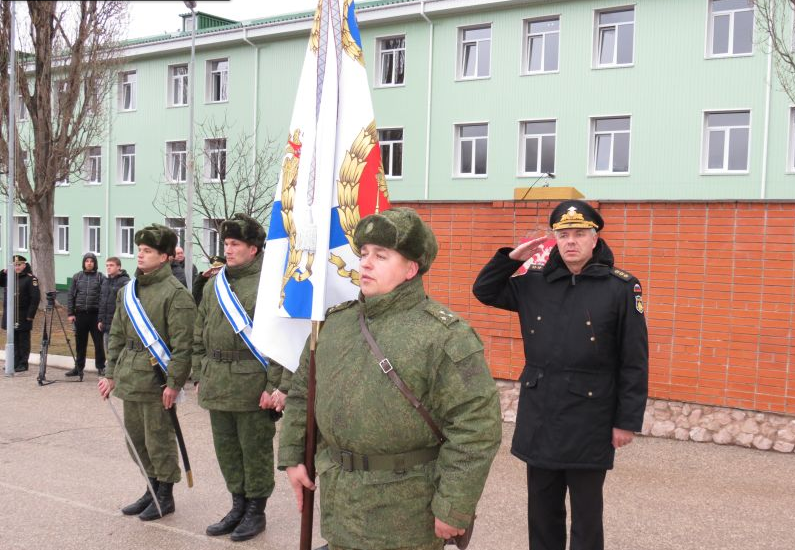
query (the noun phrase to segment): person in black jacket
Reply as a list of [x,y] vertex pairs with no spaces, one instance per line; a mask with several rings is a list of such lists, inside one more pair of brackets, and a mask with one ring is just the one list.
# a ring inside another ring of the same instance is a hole
[[558,204],[549,219],[557,241],[545,266],[532,266],[525,275],[512,277],[519,267],[532,256],[547,237],[533,239],[514,248],[501,248],[482,270],[474,283],[473,294],[484,304],[519,313],[526,364],[521,375],[517,420],[511,452],[527,464],[528,504],[530,547],[534,550],[565,550],[567,540],[565,497],[568,489],[572,513],[571,547],[580,550],[603,550],[603,489],[606,471],[613,468],[615,450],[629,443],[642,426],[648,391],[648,338],[640,283],[634,276],[614,266],[613,253],[597,232],[605,225],[599,213],[585,202],[573,200]]
[[[31,333],[33,320],[37,312],[40,300],[40,292],[38,280],[33,274],[25,257],[18,255],[13,256],[16,279],[15,295],[13,299],[15,309],[14,321],[14,372],[20,372],[27,371],[31,345]],[[2,328],[7,331],[7,320],[6,313],[8,306],[7,289],[4,293]],[[3,269],[0,273],[0,287],[7,287],[7,270]]]
[[116,307],[116,299],[118,291],[128,283],[130,278],[126,270],[122,269],[120,259],[116,257],[109,257],[105,264],[106,270],[106,277],[103,281],[100,293],[100,297],[98,315],[98,329],[103,333],[103,342],[106,353],[107,353],[108,340],[112,322]]
[[[187,288],[187,280],[185,270],[185,258],[184,249],[178,245],[175,249],[175,255],[170,258],[172,270],[172,274]],[[195,263],[192,267],[192,278],[194,281],[198,273]]]
[[69,322],[74,323],[75,329],[76,350],[77,354],[75,367],[64,374],[68,376],[76,376],[82,373],[85,365],[87,346],[90,333],[95,351],[95,362],[97,370],[100,376],[104,375],[105,363],[105,352],[103,343],[102,334],[98,327],[98,314],[101,291],[104,275],[97,270],[97,259],[95,255],[89,252],[83,256],[82,271],[77,272],[73,277],[68,296],[67,314]]

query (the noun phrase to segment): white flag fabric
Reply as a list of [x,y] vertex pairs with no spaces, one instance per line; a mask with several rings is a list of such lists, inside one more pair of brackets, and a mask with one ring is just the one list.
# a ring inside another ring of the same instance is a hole
[[300,79],[269,227],[252,331],[252,340],[267,356],[294,372],[297,368],[301,351],[310,332],[312,320],[322,321],[329,307],[357,297],[359,292],[358,258],[351,245],[354,227],[363,216],[390,208],[381,160],[367,74],[352,0],[319,0]]

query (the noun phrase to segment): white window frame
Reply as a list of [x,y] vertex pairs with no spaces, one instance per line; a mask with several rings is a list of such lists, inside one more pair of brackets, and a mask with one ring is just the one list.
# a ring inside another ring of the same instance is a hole
[[69,216],[55,216],[53,220],[54,246],[54,253],[57,254],[64,255],[69,254],[69,235],[70,231],[69,224]]
[[[702,142],[701,175],[745,175],[749,173],[751,158],[752,116],[751,109],[730,109],[728,110],[704,110],[702,118]],[[744,129],[748,129],[748,134],[746,156],[746,167],[742,170],[731,170],[728,168],[729,160],[731,129]],[[713,131],[724,131],[724,137],[723,164],[720,169],[709,169],[709,155],[710,133]],[[708,126],[709,115],[714,114],[728,114],[731,113],[748,113],[748,125],[724,126]]]
[[[169,107],[183,107],[188,105],[190,100],[189,89],[189,73],[190,69],[188,64],[182,63],[168,66],[168,103]],[[177,69],[185,69],[185,74],[177,74]],[[175,96],[179,90],[180,93],[178,99],[182,101],[175,101]]]
[[[552,15],[548,16],[523,20],[523,48],[521,74],[526,75],[535,75],[553,73],[557,73],[560,71],[561,25],[561,19],[560,15]],[[553,69],[546,69],[546,51],[548,39],[551,35],[557,35],[558,45],[557,67]],[[531,39],[540,38],[542,42],[541,51],[541,58],[542,68],[539,70],[531,70],[530,66],[531,54]],[[531,24],[550,22],[557,21],[558,25],[558,30],[543,31],[531,34]]]
[[16,120],[19,122],[25,122],[29,119],[28,112],[23,100],[22,94],[17,94],[17,105]]
[[[119,72],[119,111],[124,112],[135,111],[137,108],[137,70]],[[129,106],[125,106],[127,97],[129,97]]]
[[[84,253],[92,253],[97,256],[101,256],[101,243],[102,239],[101,235],[102,229],[101,220],[101,216],[83,216],[84,232]],[[93,220],[98,220],[98,225],[91,224]],[[95,244],[97,246],[91,246]]]
[[789,174],[795,174],[795,105],[790,105],[788,112],[788,148],[787,163],[785,172]]
[[[203,218],[203,225],[204,247],[208,256],[223,255],[223,243],[220,238],[220,234],[212,225],[213,220]],[[222,220],[215,220],[216,222],[220,222]]]
[[[454,145],[455,149],[454,154],[454,166],[453,177],[457,178],[476,179],[480,179],[488,177],[488,160],[489,130],[489,123],[484,121],[482,122],[460,123],[454,125]],[[486,153],[486,171],[482,174],[476,172],[477,146],[478,141],[485,141]],[[471,172],[463,172],[461,169],[461,162],[463,153],[461,145],[465,142],[472,142],[471,157]],[[466,137],[462,137],[463,129],[471,126],[486,126],[486,136]]]
[[186,226],[184,218],[164,218],[164,225],[172,229],[177,236],[177,246],[184,248],[185,244],[186,232]]
[[[376,50],[376,69],[375,74],[376,82],[375,87],[398,87],[405,86],[406,74],[406,34],[394,35],[376,38],[377,45]],[[384,78],[384,69],[387,58],[392,58],[392,69],[390,73],[391,82],[386,82]],[[392,48],[386,48],[385,45],[388,40],[402,39],[404,44],[400,47]],[[402,56],[402,81],[397,83],[399,61]]]
[[[172,141],[166,142],[166,180],[170,183],[185,183],[187,180],[187,142],[183,140]],[[178,177],[174,177],[175,167],[176,161],[181,163],[176,167],[179,173]],[[185,150],[174,150],[174,145],[181,144]]]
[[90,146],[87,151],[85,168],[86,184],[89,185],[100,185],[102,182],[102,150],[101,146]]
[[[630,67],[634,66],[635,61],[636,41],[636,12],[634,4],[627,6],[612,7],[608,9],[596,10],[594,13],[594,32],[593,55],[593,67],[598,69]],[[628,62],[618,63],[618,37],[619,27],[632,25],[632,59]],[[613,58],[611,62],[601,63],[602,51],[602,32],[612,27],[614,33],[613,54]],[[600,23],[600,17],[605,14],[623,12],[626,11],[632,11],[632,22]]]
[[[527,177],[540,176],[551,173],[554,174],[555,170],[557,147],[557,119],[531,119],[520,121],[519,130],[520,139],[519,142],[519,164],[518,175]],[[529,172],[525,170],[526,164],[526,142],[530,139],[534,139],[538,141],[538,147],[537,170]],[[551,170],[546,171],[542,170],[543,144],[546,138],[552,137],[554,141],[553,150],[553,165]],[[535,123],[551,123],[555,125],[555,130],[551,133],[528,133],[527,125]]]
[[25,252],[29,250],[29,219],[27,215],[14,215],[14,229],[13,250]]
[[[403,179],[404,139],[404,127],[389,127],[378,129],[379,144],[381,151],[381,159],[385,177],[389,180]],[[390,131],[399,131],[402,133],[400,139],[381,139],[381,132]],[[400,175],[393,175],[394,161],[395,157],[394,152],[398,148],[400,152]],[[389,167],[384,160],[385,155],[383,153],[385,147],[388,151]]]
[[[631,169],[631,142],[632,116],[628,114],[620,115],[598,116],[590,117],[589,140],[589,155],[588,176],[594,176],[620,177],[630,175]],[[615,137],[619,134],[628,134],[627,171],[623,172],[613,170],[613,164],[615,149]],[[597,170],[596,166],[597,158],[597,154],[598,136],[605,136],[609,135],[611,141],[610,145],[609,170]],[[597,122],[602,120],[619,119],[625,118],[629,120],[629,129],[623,130],[602,131],[597,134],[596,129]]]
[[[484,23],[486,24],[470,25],[458,28],[458,43],[457,66],[456,70],[457,74],[457,80],[474,80],[490,78],[491,74],[491,57],[493,34],[493,28],[491,23]],[[474,74],[469,76],[465,74],[465,51],[468,46],[474,46],[475,56],[474,69]],[[487,74],[479,74],[479,70],[481,51],[481,44],[488,41],[488,69]],[[489,38],[485,38],[469,40],[465,42],[464,37],[466,31],[475,30],[480,29],[489,29]]]
[[[726,9],[718,11],[713,10],[714,3],[713,0],[707,0],[708,4],[708,23],[706,51],[706,58],[748,57],[753,55],[756,32],[756,23],[754,6],[742,8]],[[751,52],[734,53],[734,44],[735,36],[734,32],[736,13],[751,11],[753,20],[752,29]],[[729,16],[729,29],[728,34],[729,42],[727,46],[728,49],[726,53],[714,53],[714,38],[715,22],[716,18],[722,16]]]
[[[220,58],[218,59],[208,60],[206,64],[206,103],[223,103],[229,101],[229,70],[230,62],[229,58]],[[215,82],[216,74],[219,79],[218,98],[215,97],[216,88],[215,87]],[[219,69],[215,66],[221,63],[226,63],[226,69]]]
[[[135,229],[135,218],[132,216],[118,216],[116,219],[116,229],[117,241],[116,245],[117,253],[119,257],[131,258],[135,256],[137,252],[137,248],[134,241]],[[128,220],[132,221],[132,225],[121,225]]]
[[[118,163],[119,169],[118,179],[120,184],[125,185],[130,185],[135,184],[136,154],[136,148],[135,144],[123,144],[118,146],[119,164]],[[124,149],[132,146],[132,151]]]
[[[227,173],[227,142],[226,138],[210,138],[205,140],[204,146],[205,158],[204,173],[205,181],[218,183],[222,181],[226,181]],[[218,160],[223,159],[223,176],[219,167],[215,155],[219,155]]]

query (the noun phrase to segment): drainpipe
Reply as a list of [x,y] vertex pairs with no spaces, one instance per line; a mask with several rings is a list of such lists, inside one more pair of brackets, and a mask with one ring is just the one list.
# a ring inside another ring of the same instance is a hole
[[252,169],[255,169],[258,155],[258,132],[259,120],[258,103],[259,81],[259,66],[260,48],[250,41],[247,36],[247,27],[243,27],[243,41],[250,46],[255,49],[254,80],[253,107],[253,112],[255,125],[254,128],[252,159]]
[[[107,176],[100,176],[105,178],[105,221],[106,219],[104,235],[106,252],[106,259],[111,256],[110,228],[111,224],[110,210],[111,176],[110,168],[112,151],[113,131],[113,106],[114,94],[112,91],[108,96],[107,150],[107,162],[104,163],[105,167],[103,171]],[[119,89],[114,82],[113,89],[115,90]],[[99,271],[99,266],[96,267]]]
[[764,127],[762,166],[762,170],[760,196],[761,199],[765,199],[767,190],[768,154],[770,115],[771,92],[772,86],[772,38],[768,33],[767,75],[766,84],[765,116]]
[[426,135],[425,158],[424,181],[424,199],[429,200],[429,180],[430,154],[431,147],[430,142],[432,103],[432,79],[433,57],[434,24],[425,13],[425,0],[421,0],[421,8],[420,15],[429,25],[428,62],[427,89],[426,122]]

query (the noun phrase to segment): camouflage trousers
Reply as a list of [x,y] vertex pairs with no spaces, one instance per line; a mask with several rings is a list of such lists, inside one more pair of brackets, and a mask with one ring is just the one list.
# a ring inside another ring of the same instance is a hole
[[275,424],[268,411],[263,410],[243,412],[233,412],[210,410],[210,415],[215,451],[218,462],[229,492],[233,494],[243,494],[248,498],[261,498],[270,496],[274,487],[274,464],[273,441],[275,433]]
[[[418,546],[404,547],[392,549],[387,550],[442,550],[444,545],[442,539],[438,539],[433,542]],[[334,545],[330,543],[328,544],[329,550],[365,550],[363,549],[355,549],[339,546]],[[369,550],[375,550],[373,549],[366,549]]]
[[[154,402],[143,402],[124,400],[124,423],[148,477],[164,482],[176,483],[180,481],[181,474],[178,462],[176,438],[168,413],[160,401]],[[135,460],[134,454],[128,443],[128,451]]]

